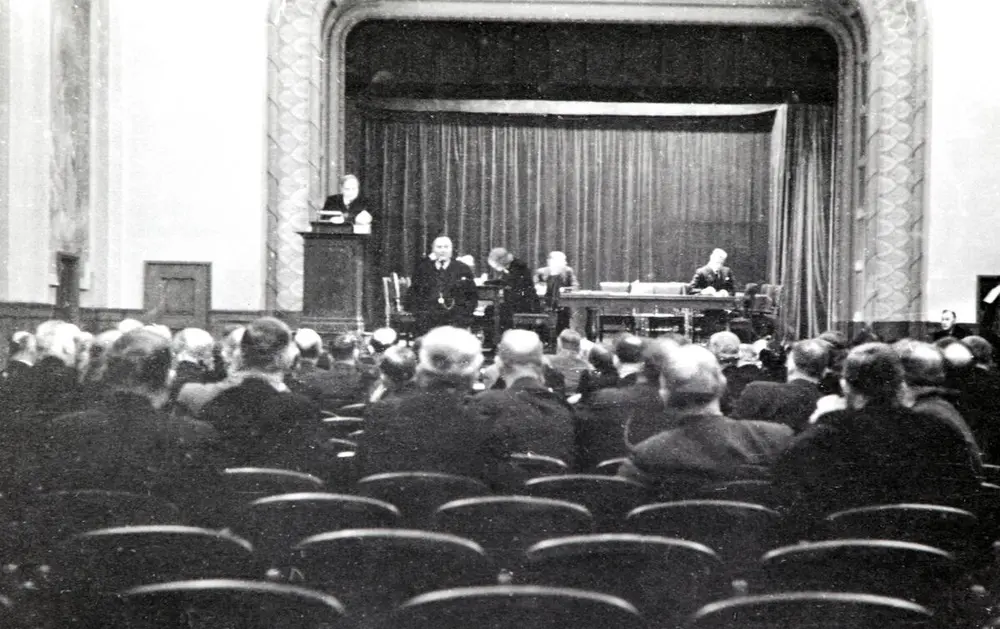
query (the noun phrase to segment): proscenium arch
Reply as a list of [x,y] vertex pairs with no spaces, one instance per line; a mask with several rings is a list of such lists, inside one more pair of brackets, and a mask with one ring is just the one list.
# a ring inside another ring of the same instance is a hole
[[268,264],[266,291],[268,309],[295,312],[302,308],[302,240],[295,232],[308,229],[308,221],[336,182],[344,152],[345,43],[351,29],[364,20],[375,19],[751,25],[821,27],[836,39],[840,52],[840,85],[838,103],[833,234],[838,257],[833,258],[831,311],[835,320],[900,323],[922,319],[923,258],[922,253],[927,89],[926,20],[923,0],[619,0],[592,4],[577,0],[526,0],[504,3],[476,0],[348,0],[338,5],[330,0],[273,0],[270,15],[269,67]]

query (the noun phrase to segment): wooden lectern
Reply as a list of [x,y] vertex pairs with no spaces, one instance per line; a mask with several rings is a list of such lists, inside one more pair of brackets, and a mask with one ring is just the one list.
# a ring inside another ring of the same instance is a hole
[[322,335],[348,331],[363,332],[365,325],[364,316],[367,263],[368,233],[355,233],[354,225],[323,222],[312,222],[312,231],[300,233],[304,240],[304,276],[302,325],[314,329]]

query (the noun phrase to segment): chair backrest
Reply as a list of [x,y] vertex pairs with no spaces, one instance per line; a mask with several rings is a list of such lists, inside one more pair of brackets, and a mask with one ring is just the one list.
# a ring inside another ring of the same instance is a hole
[[155,496],[104,490],[71,490],[23,496],[10,501],[1,546],[5,561],[12,563],[47,563],[49,552],[54,545],[85,531],[121,526],[138,525],[185,524],[185,518],[175,505]]
[[261,554],[277,559],[285,557],[293,546],[302,540],[321,533],[346,529],[390,527],[396,525],[400,515],[399,510],[391,504],[371,498],[344,494],[310,492],[285,494],[261,498],[247,506],[239,523],[234,523],[234,527],[253,541]]
[[565,462],[558,458],[530,453],[513,453],[509,455],[508,461],[522,472],[530,476],[541,476],[561,474],[569,472],[569,467]]
[[655,293],[655,284],[650,282],[641,282],[637,281],[630,284],[629,291],[631,294],[638,295],[650,295]]
[[392,275],[394,294],[394,312],[405,312],[403,304],[407,290],[408,291],[411,284],[411,278],[407,276],[399,276],[395,271]]
[[60,544],[54,553],[50,581],[60,605],[75,610],[105,595],[148,583],[204,578],[252,578],[259,570],[256,564],[252,545],[246,540],[223,531],[175,525],[156,525],[107,528],[83,533]]
[[683,295],[687,293],[688,284],[684,282],[663,282],[653,284],[653,293],[659,295]]
[[573,502],[585,506],[592,514],[598,531],[611,531],[620,530],[628,513],[644,502],[647,495],[647,488],[641,484],[622,477],[602,475],[568,474],[535,478],[525,482],[524,491],[529,495]]
[[849,592],[864,592],[888,596],[898,596],[933,606],[944,596],[948,596],[962,571],[953,555],[942,550],[924,545],[892,540],[860,540],[854,539],[803,543],[774,549],[764,554],[760,560],[761,572],[754,582],[767,591],[810,590]]
[[385,327],[390,327],[391,323],[391,316],[396,311],[395,287],[393,278],[390,276],[383,276],[381,279],[382,283],[384,318],[384,323]]
[[735,597],[711,603],[698,610],[685,625],[690,629],[728,629],[735,627],[750,629],[808,627],[812,629],[892,629],[925,625],[933,615],[930,610],[906,600],[867,594],[798,591],[756,596]]
[[591,533],[593,525],[591,513],[583,506],[565,501],[523,496],[493,496],[461,499],[444,504],[437,509],[433,517],[434,528],[474,540],[485,548],[502,568],[515,569],[522,563],[524,551],[537,542],[549,538]]
[[483,482],[467,477],[445,473],[413,471],[414,472],[393,472],[370,475],[358,481],[356,489],[361,494],[382,500],[394,505],[401,510],[404,522],[414,526],[427,524],[437,507],[454,500],[467,497],[488,495],[492,492]]
[[600,474],[616,475],[621,464],[625,462],[628,459],[624,457],[618,457],[616,458],[608,459],[600,462],[595,466],[594,471]]
[[305,473],[289,470],[273,468],[243,467],[225,469],[222,474],[222,481],[227,491],[241,494],[254,498],[263,496],[300,491],[315,491],[323,487],[323,481],[318,477]]
[[701,544],[670,538],[629,534],[599,534],[545,540],[534,545],[527,552],[528,562],[523,573],[518,576],[520,582],[592,590],[619,596],[633,604],[648,618],[662,619],[662,626],[674,626],[702,605],[725,593],[727,584],[721,577],[721,561],[717,554]]
[[343,416],[335,416],[333,417],[326,417],[321,420],[324,434],[328,437],[343,438],[350,438],[351,434],[359,430],[363,429],[364,421],[363,417]]
[[407,602],[393,613],[391,624],[395,629],[463,629],[482,624],[484,619],[489,619],[489,629],[523,629],[527,627],[542,629],[556,629],[560,627],[572,627],[576,629],[643,628],[645,623],[636,608],[624,600],[609,595],[570,589],[539,586],[486,586],[437,591],[421,595]]
[[490,584],[496,580],[495,568],[483,548],[470,540],[452,535],[419,530],[399,529],[351,529],[309,537],[296,546],[295,566],[305,583],[311,587],[337,593],[354,615],[366,616],[381,609],[390,609],[423,592],[457,586]]
[[600,290],[604,292],[616,292],[621,293],[628,292],[630,287],[630,282],[619,282],[605,281],[599,283]]
[[989,549],[993,535],[985,536],[980,532],[978,518],[968,511],[947,506],[924,504],[872,505],[833,513],[825,518],[827,537],[845,539],[885,539],[907,541],[934,546],[966,558],[970,558]]
[[702,543],[716,551],[728,562],[735,564],[749,564],[756,560],[765,549],[771,546],[775,527],[780,519],[778,512],[760,505],[732,501],[714,500],[684,500],[675,502],[657,503],[641,506],[629,513],[626,520],[626,530],[648,534],[679,538]]
[[338,624],[345,614],[345,607],[338,599],[327,594],[291,585],[257,581],[221,579],[206,579],[167,582],[130,588],[120,594],[120,603],[111,615],[100,618],[103,627],[127,629],[172,629],[183,626],[198,625],[252,629],[270,629],[278,627],[300,627],[304,629],[323,629]]

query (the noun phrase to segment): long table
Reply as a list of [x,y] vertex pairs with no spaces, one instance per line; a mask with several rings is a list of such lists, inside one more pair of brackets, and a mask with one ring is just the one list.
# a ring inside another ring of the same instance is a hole
[[685,334],[690,340],[693,335],[693,313],[699,311],[712,311],[736,309],[740,306],[742,296],[738,294],[726,296],[702,295],[635,294],[624,292],[612,292],[588,290],[565,292],[560,296],[560,305],[576,309],[586,309],[587,314],[586,327],[586,336],[592,340],[597,336],[597,317],[609,310],[627,310],[634,314],[667,316],[678,310],[683,317]]

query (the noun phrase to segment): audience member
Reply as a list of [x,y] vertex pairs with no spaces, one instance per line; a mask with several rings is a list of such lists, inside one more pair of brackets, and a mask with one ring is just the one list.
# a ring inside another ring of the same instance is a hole
[[581,470],[588,470],[605,460],[625,456],[631,446],[665,429],[667,424],[659,391],[659,360],[665,355],[659,348],[676,345],[672,340],[661,340],[656,343],[645,343],[640,376],[632,386],[625,387],[609,386],[585,395],[576,406],[578,449]]
[[726,331],[719,331],[710,336],[707,348],[716,358],[726,379],[727,388],[721,400],[721,408],[724,415],[731,414],[735,401],[748,383],[739,378],[738,367],[740,340],[736,334]]
[[378,377],[374,366],[364,365],[359,362],[359,340],[354,334],[340,334],[330,342],[329,351],[332,362],[328,371],[316,370],[302,379],[309,390],[308,396],[322,408],[328,410],[334,410],[342,406],[365,402],[370,391]]
[[787,360],[787,383],[762,382],[750,382],[736,402],[733,414],[734,418],[761,420],[786,424],[797,433],[805,429],[820,397],[819,383],[829,363],[830,344],[820,340],[804,340],[794,344]]
[[573,394],[579,392],[579,385],[582,374],[591,370],[591,365],[580,357],[581,337],[578,333],[571,329],[566,329],[561,332],[557,338],[557,350],[555,355],[548,357],[549,365],[563,375],[566,394]]
[[870,343],[852,349],[845,360],[841,385],[845,395],[846,408],[827,413],[797,437],[775,467],[774,478],[789,510],[804,522],[816,522],[824,515],[840,509],[863,505],[915,501],[946,501],[955,491],[978,486],[973,454],[960,434],[940,421],[905,408],[902,403],[904,376],[900,359],[888,344]]
[[380,377],[367,402],[372,403],[388,397],[403,395],[413,390],[417,364],[417,354],[412,348],[402,345],[389,347],[382,355],[378,365]]
[[205,383],[187,383],[179,388],[174,407],[175,413],[198,417],[203,407],[211,401],[220,393],[241,383],[243,378],[238,360],[239,347],[246,329],[244,326],[237,326],[230,330],[216,346],[218,351],[213,351],[213,357],[218,359],[212,374]]
[[667,487],[676,483],[691,485],[764,476],[773,461],[791,438],[793,432],[786,426],[769,422],[732,420],[722,413],[720,402],[726,390],[726,379],[718,362],[711,352],[697,345],[676,346],[662,343],[659,347],[659,391],[664,403],[669,425],[665,430],[637,444],[619,471],[620,475],[654,486]]
[[983,337],[978,335],[968,335],[960,341],[968,347],[973,356],[975,364],[990,371],[995,370],[994,355],[994,348],[990,341]]
[[76,325],[58,320],[50,320],[39,325],[35,333],[39,358],[31,371],[31,381],[18,396],[15,407],[23,413],[35,414],[49,417],[80,410],[85,400],[79,378],[78,364],[79,360],[79,342],[82,332]]
[[199,328],[185,328],[174,335],[172,342],[172,349],[174,357],[174,374],[171,386],[171,402],[175,401],[180,390],[186,383],[205,383],[209,381],[209,375],[214,367],[213,361],[214,339],[207,331]]
[[108,352],[113,345],[123,335],[117,328],[102,332],[95,336],[89,348],[89,357],[86,370],[82,377],[82,384],[83,394],[86,400],[91,401],[99,400],[103,394],[104,388],[102,381],[106,365],[106,359]]
[[372,354],[376,359],[380,356],[388,349],[396,344],[399,339],[398,333],[390,327],[384,327],[375,330],[372,334],[369,345]]
[[974,453],[976,462],[981,463],[980,450],[973,432],[953,404],[958,392],[944,388],[945,380],[945,371],[944,358],[940,350],[932,344],[909,339],[904,339],[893,344],[893,349],[900,358],[907,390],[907,405],[916,412],[933,417],[960,433]]
[[1000,377],[986,364],[980,363],[966,343],[946,337],[950,342],[942,343],[945,339],[939,340],[935,345],[945,345],[942,350],[945,362],[945,386],[958,392],[954,402],[956,408],[972,430],[986,462],[991,463],[1000,461],[1000,386]]
[[575,463],[575,438],[573,413],[562,396],[551,391],[544,382],[545,365],[543,344],[535,332],[524,330],[507,330],[498,345],[496,362],[502,378],[507,385],[504,389],[487,391],[476,396],[472,406],[493,425],[494,434],[506,451],[535,454],[559,458],[571,466]]
[[624,387],[632,386],[638,382],[643,366],[644,343],[640,337],[629,334],[624,334],[617,339],[614,344],[615,360],[619,376],[618,387]]
[[133,318],[125,318],[117,324],[117,329],[120,333],[124,334],[133,330],[144,328],[145,326],[142,322]]
[[15,482],[19,488],[47,491],[96,488],[154,494],[184,505],[193,487],[211,484],[216,464],[215,453],[217,434],[211,426],[203,422],[170,416],[162,410],[169,397],[168,381],[172,362],[169,342],[152,332],[138,328],[120,336],[106,353],[102,382],[106,389],[105,399],[86,410],[60,416],[47,423],[36,424],[33,432],[15,453],[13,466],[21,475]]
[[213,425],[219,432],[226,448],[227,463],[233,465],[252,465],[309,471],[316,460],[320,412],[318,407],[308,399],[290,391],[283,381],[284,374],[291,364],[294,353],[291,331],[285,323],[266,316],[251,323],[245,329],[236,358],[238,384],[220,392],[203,407],[199,417]]
[[614,388],[618,386],[619,378],[617,367],[615,363],[615,355],[607,346],[600,344],[594,344],[591,348],[589,353],[588,362],[593,369],[582,371],[578,385],[578,391],[582,397],[582,401],[586,401],[597,391],[608,388]]
[[848,340],[844,333],[834,330],[827,330],[817,338],[830,344],[829,363],[820,384],[820,392],[824,395],[841,395],[840,381],[842,366],[848,352]]
[[10,416],[20,415],[24,409],[20,407],[27,402],[24,398],[24,394],[31,386],[32,381],[31,372],[37,357],[37,343],[34,335],[26,331],[17,331],[8,339],[8,362],[0,376],[0,422]]
[[365,430],[359,438],[356,459],[357,470],[361,476],[384,472],[418,470],[466,475],[492,483],[498,482],[501,467],[508,454],[492,432],[492,426],[471,401],[472,387],[478,378],[483,359],[481,344],[477,338],[466,330],[452,327],[441,327],[430,331],[423,337],[419,348],[415,390],[396,396],[386,397],[366,409]]

